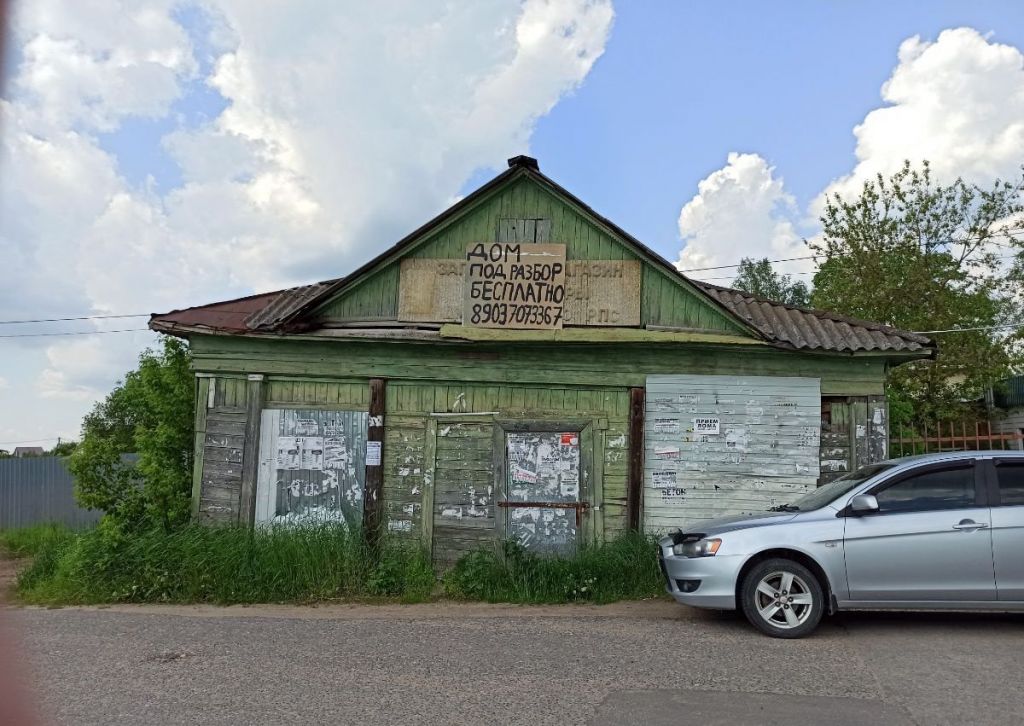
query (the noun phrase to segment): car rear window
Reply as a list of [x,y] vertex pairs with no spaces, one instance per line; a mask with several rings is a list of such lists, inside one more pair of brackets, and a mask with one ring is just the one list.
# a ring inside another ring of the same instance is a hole
[[1004,505],[1024,505],[1024,463],[1008,462],[999,462],[996,468],[998,480],[1000,503]]

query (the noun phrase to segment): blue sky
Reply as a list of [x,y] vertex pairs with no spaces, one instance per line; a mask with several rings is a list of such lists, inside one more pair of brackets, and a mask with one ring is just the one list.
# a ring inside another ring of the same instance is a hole
[[933,39],[944,29],[969,25],[996,41],[1024,48],[1024,2],[875,1],[841,2],[686,2],[654,0],[618,4],[615,25],[605,53],[578,92],[562,100],[537,126],[531,146],[544,171],[671,260],[679,246],[676,222],[684,193],[695,194],[698,181],[723,165],[728,151],[757,152],[774,165],[797,200],[804,204],[852,166],[855,143],[852,131],[870,109],[880,106],[879,90],[892,71],[900,42],[914,34]]
[[[742,256],[786,258],[807,254],[804,238],[816,235],[816,207],[823,192],[853,193],[864,178],[893,170],[904,158],[931,159],[940,181],[958,176],[983,183],[1016,173],[1024,159],[1024,2],[863,1],[707,2],[676,0],[501,0],[455,3],[438,0],[392,0],[387,4],[317,0],[270,5],[241,0],[34,0],[17,5],[0,136],[0,251],[11,283],[0,288],[0,320],[161,311],[343,275],[502,170],[504,158],[527,152],[539,158],[542,170],[684,270],[737,263]],[[0,338],[0,409],[19,413],[0,424],[0,442],[75,436],[81,417],[156,339],[147,332],[92,334],[98,330],[142,327],[137,319],[0,326],[0,334],[90,333],[66,338]],[[810,279],[814,265],[805,260],[777,267]],[[733,275],[728,269],[700,276],[726,285]]]

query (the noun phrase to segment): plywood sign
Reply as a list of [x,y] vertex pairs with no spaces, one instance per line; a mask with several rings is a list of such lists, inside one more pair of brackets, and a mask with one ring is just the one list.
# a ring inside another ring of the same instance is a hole
[[518,329],[553,329],[563,327],[566,269],[565,244],[477,243],[467,248],[464,288],[463,326]]
[[[634,260],[611,260],[583,261],[566,261],[565,294],[563,308],[563,326],[615,326],[624,327],[640,325],[640,296],[641,262]],[[461,260],[419,259],[409,258],[401,261],[398,321],[406,322],[461,322],[466,293],[464,283],[467,261]]]
[[580,326],[640,326],[640,291],[641,265],[640,261],[600,261],[570,261],[567,268],[567,288],[565,308],[565,324]]
[[461,320],[463,304],[463,281],[465,262],[460,260],[446,260],[406,258],[400,264],[399,309],[398,320],[405,322],[457,322]]

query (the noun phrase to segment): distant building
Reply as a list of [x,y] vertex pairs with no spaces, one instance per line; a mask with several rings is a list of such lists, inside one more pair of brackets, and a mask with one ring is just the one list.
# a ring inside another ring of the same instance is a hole
[[13,457],[17,458],[21,458],[35,456],[41,456],[45,454],[43,447],[37,446],[18,446],[13,451]]

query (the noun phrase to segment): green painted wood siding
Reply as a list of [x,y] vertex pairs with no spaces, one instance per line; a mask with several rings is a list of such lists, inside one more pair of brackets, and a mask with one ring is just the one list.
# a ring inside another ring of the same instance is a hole
[[369,390],[365,380],[342,380],[308,379],[288,377],[272,377],[268,379],[266,408],[305,408],[359,410],[367,410],[369,403]]
[[783,375],[821,378],[822,395],[880,395],[884,393],[885,360],[879,357],[807,354],[774,349],[737,346],[655,345],[461,345],[450,343],[401,344],[358,341],[312,341],[288,339],[261,339],[194,335],[191,340],[196,370],[219,375],[265,373],[273,380],[286,377],[360,379],[377,376],[386,378],[499,384],[603,386],[612,382],[622,386],[644,386],[647,374],[662,373],[671,374],[694,373],[729,375]]
[[[432,259],[464,259],[468,244],[495,241],[500,219],[514,218],[542,218],[551,220],[551,242],[567,244],[567,260],[635,260],[640,259],[627,245],[586,214],[531,180],[519,180],[497,191],[434,232],[407,253],[409,257]],[[714,304],[685,287],[678,279],[659,267],[644,263],[642,270],[641,323],[747,334],[744,328]],[[397,319],[399,268],[397,259],[363,279],[318,311],[315,316],[326,321],[376,321]]]

